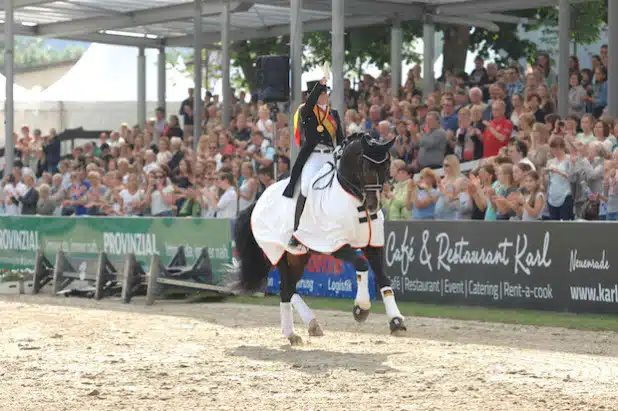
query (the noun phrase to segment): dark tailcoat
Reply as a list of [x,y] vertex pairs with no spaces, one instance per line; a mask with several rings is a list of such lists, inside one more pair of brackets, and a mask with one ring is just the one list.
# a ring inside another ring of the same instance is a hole
[[[306,102],[299,110],[298,126],[302,141],[300,150],[292,169],[290,181],[283,194],[286,197],[293,198],[295,188],[302,173],[302,169],[310,156],[314,151],[318,144],[322,144],[328,146],[333,147],[333,140],[326,127],[320,133],[317,129],[320,122],[314,112],[314,108],[321,93],[326,92],[328,87],[318,82],[314,87],[308,97]],[[336,145],[342,145],[345,138],[339,115],[336,110],[330,109],[330,114],[333,118],[336,124],[335,130],[336,138]]]

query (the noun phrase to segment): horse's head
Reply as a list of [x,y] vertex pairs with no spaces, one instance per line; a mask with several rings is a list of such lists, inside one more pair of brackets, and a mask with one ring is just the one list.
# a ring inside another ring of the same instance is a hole
[[374,213],[380,209],[380,195],[387,178],[390,165],[390,150],[395,140],[387,141],[377,139],[366,133],[359,133],[348,136],[348,143],[344,150],[339,167],[339,173],[355,187],[351,187],[356,195],[370,213]]

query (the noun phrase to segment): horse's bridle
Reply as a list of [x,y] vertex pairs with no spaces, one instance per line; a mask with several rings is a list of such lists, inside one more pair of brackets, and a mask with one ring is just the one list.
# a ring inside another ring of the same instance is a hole
[[[363,206],[365,204],[368,191],[369,192],[375,192],[378,196],[383,191],[383,187],[380,183],[379,173],[375,171],[377,184],[366,184],[365,173],[365,168],[360,163],[360,176],[358,185],[351,182],[338,171],[337,172],[337,176],[342,186],[359,200]],[[364,159],[374,164],[379,165],[389,161],[391,157],[390,153],[386,154],[384,159],[379,161],[372,158],[363,153],[361,156],[361,161]]]

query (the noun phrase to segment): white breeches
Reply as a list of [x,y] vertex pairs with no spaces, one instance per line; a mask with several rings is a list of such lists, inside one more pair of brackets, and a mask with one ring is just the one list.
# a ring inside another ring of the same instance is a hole
[[309,157],[303,168],[301,176],[301,194],[306,197],[307,197],[309,189],[311,188],[311,183],[313,179],[320,170],[326,163],[330,162],[334,162],[334,157],[333,153],[323,153],[313,152]]

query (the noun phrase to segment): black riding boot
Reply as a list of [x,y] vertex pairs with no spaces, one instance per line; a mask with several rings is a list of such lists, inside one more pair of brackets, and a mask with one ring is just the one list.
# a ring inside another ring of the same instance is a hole
[[[295,213],[294,228],[294,233],[298,229],[299,223],[305,206],[306,198],[301,194],[299,194],[296,205]],[[294,247],[300,246],[299,242],[293,235],[289,242],[289,246]]]

